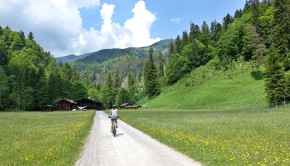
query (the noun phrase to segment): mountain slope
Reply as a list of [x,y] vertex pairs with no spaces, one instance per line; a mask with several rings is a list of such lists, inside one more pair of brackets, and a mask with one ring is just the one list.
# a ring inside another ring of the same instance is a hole
[[136,79],[141,79],[141,76],[143,67],[143,63],[147,56],[149,48],[153,48],[156,57],[161,51],[165,57],[167,52],[170,40],[162,40],[150,46],[146,47],[135,48],[117,49],[106,49],[91,53],[87,56],[83,58],[76,60],[71,63],[76,69],[80,74],[81,78],[96,82],[98,84],[103,84],[105,81],[109,72],[113,74],[118,70],[119,70],[121,80],[124,81],[129,72],[133,73]]
[[245,64],[241,66],[236,65],[234,69],[226,71],[218,71],[208,65],[199,68],[195,70],[188,76],[172,86],[165,88],[160,96],[152,100],[144,99],[138,103],[143,105],[143,107],[156,108],[174,108],[178,107],[185,108],[231,108],[238,109],[248,107],[267,107],[264,92],[264,77],[263,70],[259,70],[257,71],[251,68],[249,64]]
[[73,54],[66,56],[61,57],[57,57],[56,60],[60,62],[67,63],[80,59],[81,59],[92,54],[93,53],[85,53],[87,54],[83,54],[79,56]]

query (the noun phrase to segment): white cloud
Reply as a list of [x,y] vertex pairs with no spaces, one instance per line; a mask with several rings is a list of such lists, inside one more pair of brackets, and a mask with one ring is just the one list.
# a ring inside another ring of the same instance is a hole
[[181,18],[177,17],[175,18],[173,18],[169,21],[174,23],[176,24],[179,24],[181,20]]
[[112,17],[114,13],[115,6],[112,4],[108,4],[104,3],[100,12],[101,12],[102,20],[103,22],[100,30],[95,30],[97,29],[92,28],[88,31],[83,31],[80,39],[79,43],[75,45],[75,50],[81,50],[81,52],[88,51],[93,51],[98,50],[104,48],[117,48],[134,47],[147,46],[151,44],[160,40],[159,38],[152,39],[150,35],[150,29],[152,25],[156,20],[156,16],[146,9],[145,2],[140,0],[140,1],[136,3],[134,9],[132,9],[133,17],[129,19],[125,22],[123,26],[116,22],[112,22]]
[[160,38],[152,39],[150,35],[150,29],[152,25],[156,20],[156,16],[146,9],[145,2],[141,0],[135,4],[134,10],[132,8],[133,17],[128,19],[122,26],[117,22],[113,22],[112,19],[115,7],[113,4],[103,4],[100,13],[102,17],[102,25],[100,29],[91,28],[90,30],[85,30],[82,26],[82,19],[80,15],[79,9],[84,8],[93,8],[100,4],[99,0],[41,0],[0,0],[0,14],[1,26],[5,26],[7,25],[14,30],[20,31],[20,30],[24,31],[26,35],[31,31],[32,31],[36,40],[48,51],[57,56],[61,56],[71,54],[71,53],[78,54],[99,50],[105,48],[120,48],[142,46],[149,45],[159,40]]

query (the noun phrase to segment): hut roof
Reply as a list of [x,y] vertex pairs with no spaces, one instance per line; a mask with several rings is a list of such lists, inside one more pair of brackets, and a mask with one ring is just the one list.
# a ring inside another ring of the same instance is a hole
[[85,98],[84,98],[79,100],[76,102],[84,101],[88,101],[94,103],[102,103],[91,99]]
[[76,104],[78,103],[73,100],[69,99],[63,99],[63,100],[68,102],[72,104]]

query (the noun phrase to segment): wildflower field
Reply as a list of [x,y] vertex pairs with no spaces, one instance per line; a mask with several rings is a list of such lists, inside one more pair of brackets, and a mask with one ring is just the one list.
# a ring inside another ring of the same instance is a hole
[[150,135],[150,136],[187,155],[195,160],[199,161],[206,165],[290,165],[290,109],[286,108],[282,109],[256,110],[235,111],[235,110],[220,111],[202,110],[164,110],[160,109],[156,110],[120,110],[120,116],[122,120]]
[[85,142],[85,139],[89,133],[93,122],[94,111],[87,111],[85,112],[11,112],[0,112],[0,165],[73,165],[77,158]]

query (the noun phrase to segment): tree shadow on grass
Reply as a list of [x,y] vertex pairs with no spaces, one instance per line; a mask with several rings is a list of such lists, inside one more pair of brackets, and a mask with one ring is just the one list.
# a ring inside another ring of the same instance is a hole
[[255,80],[262,80],[266,78],[266,73],[264,73],[260,71],[253,71],[252,70],[251,75]]

